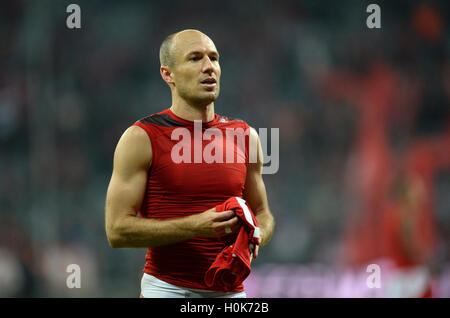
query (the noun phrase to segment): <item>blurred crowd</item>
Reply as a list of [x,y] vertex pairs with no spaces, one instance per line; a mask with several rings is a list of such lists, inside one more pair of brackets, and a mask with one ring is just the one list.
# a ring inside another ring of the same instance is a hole
[[[170,91],[159,75],[159,45],[167,35],[186,28],[199,29],[211,37],[220,51],[222,74],[221,94],[215,105],[216,112],[225,116],[241,118],[256,128],[280,128],[280,169],[275,175],[264,175],[270,206],[277,223],[271,243],[263,248],[254,268],[266,264],[323,264],[332,268],[354,268],[386,258],[398,268],[426,267],[434,284],[450,266],[450,38],[448,16],[450,5],[445,1],[374,1],[381,6],[381,30],[366,27],[367,1],[208,1],[74,1],[6,1],[0,4],[0,297],[137,297],[146,249],[113,249],[109,247],[104,230],[104,201],[111,172],[114,148],[123,131],[137,120],[170,107]],[[73,2],[81,7],[81,29],[68,29],[66,7]],[[66,285],[68,264],[78,264],[81,269],[81,289],[69,289]]]

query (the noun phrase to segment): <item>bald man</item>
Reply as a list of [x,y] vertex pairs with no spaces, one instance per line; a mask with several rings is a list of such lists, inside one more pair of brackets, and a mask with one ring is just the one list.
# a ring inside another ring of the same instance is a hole
[[[113,171],[107,193],[105,212],[106,234],[112,248],[148,248],[141,284],[141,297],[246,297],[242,283],[229,291],[216,286],[208,287],[204,280],[205,273],[225,246],[220,237],[236,234],[243,224],[232,209],[218,213],[214,207],[235,196],[243,198],[251,208],[259,224],[260,236],[257,246],[250,246],[253,259],[257,258],[259,249],[270,241],[274,227],[274,220],[269,208],[262,173],[263,160],[258,134],[242,120],[233,120],[215,113],[214,102],[219,96],[221,71],[218,52],[212,40],[199,30],[185,30],[168,36],[160,47],[161,77],[171,87],[172,105],[167,109],[139,120],[127,129],[121,137],[115,149]],[[174,148],[180,147],[181,135],[188,134],[183,146],[200,145],[203,150],[218,137],[198,140],[196,133],[200,124],[202,133],[209,129],[224,133],[229,129],[250,131],[248,138],[257,144],[257,161],[249,161],[247,148],[243,151],[233,144],[234,153],[241,154],[246,160],[214,161],[197,158],[195,149],[190,154],[184,147],[181,163]]]

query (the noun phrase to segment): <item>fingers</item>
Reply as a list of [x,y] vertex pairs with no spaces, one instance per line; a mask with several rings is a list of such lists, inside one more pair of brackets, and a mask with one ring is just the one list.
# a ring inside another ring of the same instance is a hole
[[231,210],[226,210],[228,211],[218,212],[220,213],[215,213],[214,217],[214,221],[222,221],[230,219],[234,216],[235,216],[235,212]]
[[240,225],[240,220],[238,217],[234,216],[234,217],[228,220],[220,222],[216,228],[217,231],[219,236],[230,235],[230,234],[238,232],[240,228],[241,224]]
[[259,249],[259,245],[255,245],[251,243],[250,242],[249,247],[251,258],[252,259],[256,259],[258,257]]
[[231,229],[231,233],[235,233],[239,232],[242,226],[242,221],[238,219],[238,222],[234,223],[236,224],[230,227]]
[[214,216],[213,222],[217,223],[216,224],[215,227],[217,235],[221,236],[228,235],[234,233],[236,233],[240,228],[240,219],[236,216],[234,211],[230,210],[229,210],[218,213],[215,214],[218,214]]
[[240,219],[236,216],[235,216],[229,220],[223,222],[225,227],[228,227],[235,230],[239,228],[240,228]]
[[255,259],[258,257],[259,251],[259,245],[256,245],[254,249],[253,256],[254,260]]

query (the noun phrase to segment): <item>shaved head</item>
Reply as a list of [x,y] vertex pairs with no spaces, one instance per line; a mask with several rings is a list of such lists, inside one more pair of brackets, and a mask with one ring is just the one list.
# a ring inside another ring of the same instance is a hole
[[159,54],[160,58],[160,62],[161,66],[165,65],[171,67],[175,64],[174,57],[172,53],[173,41],[174,38],[177,33],[175,33],[170,35],[161,43]]
[[160,61],[161,66],[165,65],[169,67],[173,67],[176,63],[176,58],[175,53],[178,39],[184,39],[194,35],[200,35],[207,38],[212,42],[212,41],[208,36],[201,32],[197,30],[191,29],[186,29],[188,30],[183,30],[172,34],[165,38],[160,47],[159,55]]

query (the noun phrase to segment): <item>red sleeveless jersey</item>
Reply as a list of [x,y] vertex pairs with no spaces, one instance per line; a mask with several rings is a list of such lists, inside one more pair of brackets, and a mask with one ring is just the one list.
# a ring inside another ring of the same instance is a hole
[[[215,114],[214,119],[199,126],[200,120],[196,123],[178,117],[169,108],[161,112],[142,119],[133,124],[146,130],[151,142],[153,155],[143,203],[139,212],[142,217],[147,218],[165,219],[183,217],[202,212],[221,204],[229,198],[235,196],[242,197],[245,183],[249,153],[249,127],[244,121],[232,120]],[[144,272],[174,285],[190,288],[222,291],[219,286],[208,288],[204,282],[205,273],[224,247],[224,243],[213,237],[198,237],[174,244],[148,248]],[[243,291],[243,285],[235,287],[236,292]],[[231,132],[236,135],[229,137]]]

